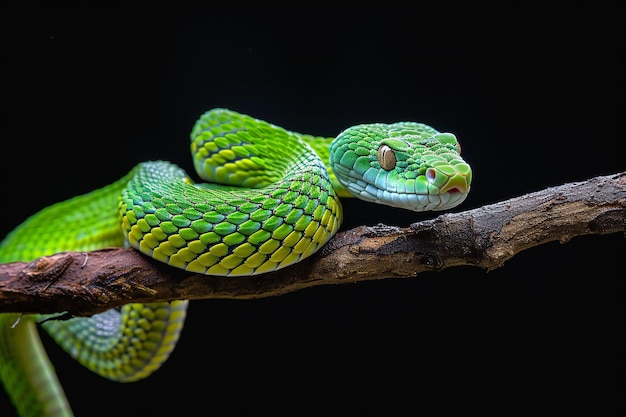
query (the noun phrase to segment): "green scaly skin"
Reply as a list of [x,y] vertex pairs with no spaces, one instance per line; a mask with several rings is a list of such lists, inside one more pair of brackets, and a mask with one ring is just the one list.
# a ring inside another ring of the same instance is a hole
[[[343,219],[339,197],[352,197],[416,211],[449,209],[461,203],[469,191],[472,175],[470,166],[460,157],[456,137],[419,123],[369,124],[350,127],[335,138],[304,135],[225,109],[213,109],[200,116],[191,133],[191,147],[195,169],[204,182],[196,184],[183,170],[166,161],[141,162],[123,178],[103,188],[48,207],[24,221],[0,243],[0,263],[27,261],[62,251],[87,251],[109,246],[130,246],[171,266],[209,275],[242,276],[259,274],[287,267],[315,253],[337,232]],[[90,317],[55,320],[55,316],[0,314],[0,377],[20,416],[72,416],[72,411],[37,335],[38,322],[69,354],[91,370],[110,380],[126,382],[145,378],[160,367],[177,343],[185,318],[187,301],[174,301],[169,303],[131,304]]]

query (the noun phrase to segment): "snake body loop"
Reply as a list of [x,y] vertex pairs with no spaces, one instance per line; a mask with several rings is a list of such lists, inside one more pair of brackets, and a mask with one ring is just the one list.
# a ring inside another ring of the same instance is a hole
[[252,275],[275,270],[290,265],[315,253],[339,228],[341,221],[341,206],[330,181],[325,165],[313,150],[295,134],[278,127],[227,111],[218,110],[200,117],[192,132],[192,151],[197,172],[203,180],[228,186],[239,186],[236,193],[231,190],[211,189],[194,184],[180,169],[166,162],[143,163],[122,193],[120,208],[123,233],[129,244],[151,257],[182,269],[204,274],[229,276]]
[[[343,215],[339,197],[356,197],[373,202],[417,211],[450,209],[463,202],[469,191],[472,178],[471,167],[462,159],[455,135],[440,132],[424,124],[412,122],[364,124],[350,127],[334,138],[300,134],[230,110],[218,108],[202,114],[191,131],[191,148],[195,170],[203,182],[196,182],[176,165],[165,161],[141,162],[121,179],[98,190],[49,206],[25,220],[0,242],[0,263],[26,261],[63,251],[87,251],[109,246],[130,246],[159,261],[196,273],[231,277],[262,274],[292,265],[315,253],[339,230]],[[94,316],[57,320],[52,316],[0,314],[0,379],[21,416],[72,416],[72,411],[37,335],[37,321],[75,359],[103,377],[122,382],[135,381],[155,372],[171,353],[179,337],[186,314],[187,300],[167,303],[132,304]]]

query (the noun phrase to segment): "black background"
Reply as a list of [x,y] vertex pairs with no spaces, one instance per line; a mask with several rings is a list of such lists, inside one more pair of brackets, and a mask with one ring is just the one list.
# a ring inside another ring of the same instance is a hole
[[[544,8],[539,4],[479,7],[442,2],[438,7],[381,5],[287,7],[250,5],[134,8],[70,6],[2,6],[2,59],[2,236],[41,207],[113,182],[141,160],[168,159],[193,172],[187,137],[196,118],[211,107],[227,107],[297,131],[331,136],[355,123],[415,120],[456,134],[475,175],[469,199],[453,211],[467,210],[555,185],[623,171],[625,167],[623,123],[623,14],[621,6],[562,4]],[[390,280],[313,288],[278,297],[251,301],[192,301],[181,341],[168,362],[149,379],[131,384],[112,383],[85,371],[42,335],[77,416],[285,414],[360,415],[463,415],[470,412],[493,415],[566,415],[577,411],[589,415],[616,415],[622,407],[622,281],[626,241],[622,235],[576,237],[565,244],[554,242],[523,252],[493,272],[463,266],[406,280]],[[351,200],[345,202],[345,228],[381,222],[403,226],[435,215],[411,213]],[[11,415],[6,395],[0,393],[0,416]]]

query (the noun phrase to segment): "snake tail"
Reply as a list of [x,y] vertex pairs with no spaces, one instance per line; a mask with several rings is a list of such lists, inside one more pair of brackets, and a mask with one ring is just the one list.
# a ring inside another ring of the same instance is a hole
[[[37,327],[42,327],[71,356],[87,368],[105,378],[122,382],[134,381],[148,376],[162,365],[172,351],[180,335],[186,314],[187,301],[174,301],[170,303],[131,304],[88,317],[77,317],[66,320],[55,319],[56,315],[32,315],[0,314],[0,378],[9,397],[21,416],[71,416],[72,412],[61,385],[42,345]],[[27,261],[43,256],[66,251],[87,251],[109,246],[124,246],[124,241],[118,211],[120,195],[138,168],[134,167],[124,178],[100,189],[49,206],[34,214],[10,233],[0,244],[0,262]]]
[[51,416],[62,417],[69,417],[73,415],[71,408],[52,365],[39,337],[35,322],[32,316],[21,316],[17,314],[0,314],[0,378],[3,382],[6,390],[19,415],[25,417]]

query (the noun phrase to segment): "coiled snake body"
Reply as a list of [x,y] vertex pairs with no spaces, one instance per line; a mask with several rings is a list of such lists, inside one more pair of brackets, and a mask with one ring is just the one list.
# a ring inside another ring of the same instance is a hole
[[[129,245],[158,260],[192,272],[230,277],[259,274],[287,267],[313,254],[337,232],[343,219],[339,197],[353,197],[416,211],[449,209],[463,202],[469,191],[472,175],[470,166],[460,157],[460,148],[454,134],[440,133],[426,124],[410,122],[364,124],[350,127],[334,138],[299,134],[234,111],[219,108],[208,111],[198,119],[191,133],[191,147],[195,169],[205,183],[195,183],[182,169],[166,161],[141,162],[119,181],[94,191],[48,207],[27,219],[0,243],[0,263],[29,260],[64,251],[87,251],[104,247]],[[173,301],[169,303],[132,304],[91,317],[56,320],[51,316],[0,314],[0,379],[21,416],[73,415],[68,402],[39,339],[36,326],[37,321],[72,356],[93,371],[114,381],[134,381],[148,376],[165,361],[175,345],[184,322],[187,301]]]

